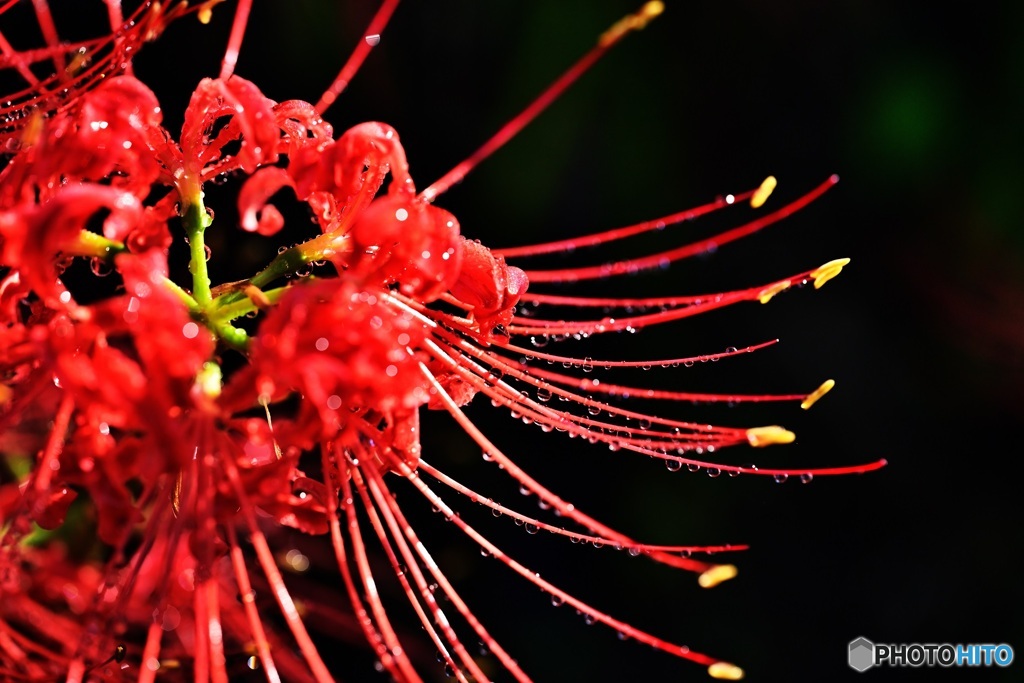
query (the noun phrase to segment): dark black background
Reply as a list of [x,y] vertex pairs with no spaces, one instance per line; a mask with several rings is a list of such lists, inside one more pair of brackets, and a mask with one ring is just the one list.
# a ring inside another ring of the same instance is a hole
[[[664,17],[614,50],[532,126],[436,203],[458,215],[464,234],[499,247],[578,234],[659,216],[757,185],[769,173],[779,178],[775,207],[837,173],[843,181],[814,205],[776,227],[710,255],[616,285],[622,291],[656,294],[712,292],[769,281],[845,255],[853,264],[824,289],[789,292],[767,307],[751,304],[615,339],[592,353],[627,359],[713,352],[777,337],[784,343],[752,356],[633,377],[657,385],[716,391],[806,391],[831,376],[837,389],[806,415],[793,405],[715,412],[689,406],[654,406],[667,414],[744,425],[783,423],[799,433],[793,447],[720,454],[726,461],[793,466],[841,465],[888,458],[888,468],[868,475],[801,483],[674,473],[643,457],[593,448],[519,424],[478,398],[472,416],[523,465],[570,501],[637,537],[663,543],[751,543],[752,549],[733,557],[740,577],[711,591],[700,589],[693,577],[608,549],[581,548],[466,509],[464,515],[542,574],[643,629],[740,664],[755,681],[917,679],[1016,680],[1022,663],[1005,670],[852,672],[846,665],[846,643],[861,635],[877,642],[1007,642],[1024,657],[1019,509],[1022,345],[1022,108],[1024,88],[1024,11],[1008,2],[976,8],[881,2],[798,2],[669,3]],[[423,188],[475,149],[592,44],[608,25],[636,6],[631,2],[444,2],[405,2],[355,81],[325,117],[339,129],[375,118],[398,128],[419,186]],[[438,557],[484,619],[537,680],[707,680],[701,668],[628,641],[559,607],[446,527],[408,490],[397,487]],[[376,3],[257,3],[237,71],[273,98],[315,100],[361,36]],[[197,78],[214,74],[234,4],[216,8],[212,26],[182,21],[139,57],[139,73],[156,87],[173,130]],[[425,458],[506,503],[537,510],[480,460],[478,449],[443,416],[425,424]],[[745,220],[748,208],[663,233],[653,243],[668,246]],[[379,679],[355,656],[346,680]]]

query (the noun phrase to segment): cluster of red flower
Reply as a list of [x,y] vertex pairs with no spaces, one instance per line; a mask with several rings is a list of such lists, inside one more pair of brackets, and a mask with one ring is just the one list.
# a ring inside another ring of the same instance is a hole
[[[469,632],[519,681],[527,676],[474,616],[420,540],[392,492],[397,481],[411,485],[474,543],[556,599],[630,637],[707,666],[717,678],[739,678],[739,668],[656,638],[594,608],[537,576],[472,528],[434,489],[441,485],[539,530],[622,548],[698,574],[705,587],[733,577],[736,569],[690,557],[716,548],[642,544],[600,523],[543,487],[486,437],[461,409],[478,394],[549,430],[662,459],[667,465],[783,477],[868,471],[881,463],[831,470],[772,470],[709,462],[703,457],[726,446],[786,443],[794,436],[780,427],[730,428],[674,420],[629,410],[617,399],[627,395],[666,400],[815,402],[832,384],[798,395],[707,395],[606,384],[588,373],[594,367],[687,364],[692,358],[612,362],[551,354],[513,344],[515,337],[575,338],[660,324],[743,301],[766,301],[796,282],[827,282],[846,262],[838,261],[759,286],[705,297],[597,298],[527,292],[528,284],[589,280],[655,268],[706,250],[711,240],[597,267],[523,271],[509,260],[623,239],[747,200],[760,207],[775,183],[661,219],[586,237],[497,252],[462,236],[455,217],[432,203],[446,188],[513,135],[619,39],[661,12],[652,2],[604,34],[596,48],[469,160],[423,192],[417,192],[396,130],[382,123],[360,124],[336,138],[321,114],[356,70],[397,3],[385,2],[355,54],[320,104],[272,101],[233,71],[250,5],[240,1],[222,72],[194,89],[178,139],[164,128],[157,97],[131,74],[131,53],[173,19],[195,12],[207,21],[213,1],[167,10],[154,1],[124,20],[119,0],[107,0],[112,33],[100,40],[70,46],[59,39],[45,0],[33,4],[47,47],[19,52],[0,34],[3,65],[28,81],[5,111],[3,134],[10,156],[0,174],[0,562],[0,675],[9,680],[140,680],[189,671],[199,680],[227,680],[232,652],[245,652],[247,665],[272,680],[334,680],[278,565],[303,570],[309,560],[299,552],[275,553],[268,538],[283,526],[329,537],[348,600],[382,668],[401,681],[420,678],[378,595],[365,534],[376,540],[448,671],[461,680],[487,680],[483,665],[463,645]],[[227,174],[244,177],[237,199],[242,229],[273,238],[286,221],[269,200],[287,187],[321,228],[316,238],[288,247],[249,280],[212,285],[204,233],[215,223],[204,203],[203,185]],[[420,456],[419,410],[446,410],[506,473],[579,531],[570,531],[506,508],[458,483]],[[100,300],[64,276],[78,258],[118,278],[117,292]],[[835,183],[833,178],[800,199],[713,238],[717,245],[750,234],[796,211]],[[519,306],[621,310],[599,319],[566,320],[516,316]],[[189,283],[174,279],[168,253],[179,229],[190,243]],[[537,368],[530,358],[579,367],[583,376]],[[227,373],[222,359],[231,353],[245,358],[245,367]],[[318,276],[283,280],[316,264]],[[56,75],[42,80],[35,72],[51,63]],[[705,357],[711,360],[760,348],[750,347]],[[256,601],[255,585],[273,600]]]

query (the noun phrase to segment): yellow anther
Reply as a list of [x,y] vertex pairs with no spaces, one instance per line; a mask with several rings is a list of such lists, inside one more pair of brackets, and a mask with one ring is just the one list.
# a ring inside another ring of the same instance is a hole
[[76,51],[66,67],[65,66],[65,71],[68,75],[73,76],[77,74],[88,65],[90,58],[87,48],[81,47]]
[[37,109],[33,111],[24,127],[22,129],[20,136],[20,144],[22,148],[30,147],[36,143],[41,137],[44,127],[45,120],[42,111]]
[[750,200],[751,207],[755,208],[760,208],[767,200],[777,186],[777,179],[773,176],[768,176],[762,183],[758,189],[754,192]]
[[821,266],[810,273],[814,280],[814,288],[818,289],[841,272],[842,268],[851,262],[849,258],[844,258],[831,261]]
[[814,391],[809,394],[800,405],[802,409],[806,410],[813,406],[816,402],[831,390],[835,385],[835,380],[829,379],[824,382]]
[[717,662],[708,667],[708,674],[713,678],[724,680],[742,680],[745,674],[743,670],[739,667],[730,663],[724,662]]
[[758,295],[759,303],[766,304],[777,294],[787,289],[791,286],[791,280],[785,280],[776,283],[762,290]]
[[699,575],[698,580],[699,585],[704,588],[711,588],[723,582],[731,579],[738,575],[738,569],[733,565],[716,565],[705,571]]
[[245,287],[243,291],[249,300],[261,310],[265,310],[271,307],[272,303],[265,293],[256,286],[250,284]]
[[198,20],[204,25],[209,24],[212,18],[212,8],[209,5],[202,7],[198,10],[197,15]]
[[795,439],[794,433],[780,426],[773,425],[769,426],[748,429],[746,433],[747,439],[751,446],[760,447],[771,445],[792,443]]
[[599,37],[598,46],[607,47],[618,41],[629,31],[640,30],[664,11],[664,3],[659,0],[654,0],[645,4],[637,13],[628,15],[617,22]]

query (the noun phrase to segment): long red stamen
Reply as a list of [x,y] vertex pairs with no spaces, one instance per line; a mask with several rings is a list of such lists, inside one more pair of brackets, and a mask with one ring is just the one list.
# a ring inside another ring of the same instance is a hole
[[683,246],[638,258],[621,260],[598,266],[548,270],[526,270],[531,283],[550,282],[574,282],[635,273],[644,270],[662,268],[675,261],[706,252],[709,250],[752,234],[785,218],[811,203],[838,182],[838,176],[833,176],[803,196],[781,208],[762,217],[705,239]]
[[282,614],[316,680],[320,683],[332,683],[333,679],[308,633],[293,599],[284,582],[265,536],[259,527],[253,507],[239,474],[237,466],[230,457],[223,459],[225,472],[238,499],[243,517],[249,530],[251,541],[255,549],[259,563],[269,583],[280,608]]
[[[364,468],[352,469],[353,482],[361,498],[371,524],[398,579],[421,623],[454,676],[465,683],[467,679],[462,667],[466,668],[473,679],[483,681],[488,679],[466,650],[437,603],[419,567],[417,559],[410,551],[394,519],[387,514],[380,490],[376,483],[375,468],[369,467],[365,469],[366,479],[363,478]],[[442,641],[423,607],[421,600],[426,604],[449,644],[455,652],[461,665],[455,661]],[[393,546],[397,546],[405,564],[399,561]],[[388,531],[381,523],[382,515],[388,524]],[[416,590],[409,581],[409,573],[416,584]]]
[[475,632],[487,648],[512,675],[518,681],[525,683],[531,679],[521,670],[518,664],[480,623],[419,540],[413,527],[404,516],[393,495],[387,495],[390,493],[382,477],[374,475],[374,480],[380,489],[383,499],[382,510],[387,509],[408,541],[415,549],[421,560],[441,589],[443,593]]
[[335,102],[338,97],[347,87],[356,74],[372,48],[379,44],[382,34],[398,4],[399,0],[384,0],[366,29],[363,39],[359,41],[354,50],[335,78],[314,107],[322,114]]
[[575,533],[513,510],[486,497],[451,478],[421,459],[418,464],[417,470],[428,474],[445,485],[466,497],[472,502],[485,506],[502,516],[506,516],[514,520],[517,526],[525,526],[530,533],[540,530],[568,538],[575,543],[589,543],[597,546],[611,545],[620,550],[626,550],[633,554],[649,554],[655,552],[686,553],[711,553],[740,551],[749,549],[748,545],[722,545],[712,546],[666,545],[643,543],[623,545],[616,540],[605,536]]
[[478,532],[451,509],[416,474],[403,463],[399,463],[401,472],[433,506],[437,508],[446,519],[451,522],[489,554],[493,556],[522,577],[562,603],[570,605],[594,621],[598,621],[623,634],[638,641],[679,657],[710,667],[717,664],[729,665],[707,655],[693,651],[686,647],[656,637],[598,610],[542,578],[537,574],[515,560]]
[[666,227],[694,219],[700,216],[731,205],[735,202],[750,198],[756,191],[752,190],[736,195],[728,195],[703,205],[671,214],[661,218],[645,221],[629,226],[574,238],[530,245],[493,250],[494,255],[500,255],[506,258],[532,256],[550,253],[562,252],[604,244],[648,232],[659,231]]
[[219,79],[226,79],[232,75],[237,62],[249,17],[251,13],[252,0],[240,0],[236,9],[231,31],[221,66]]
[[637,13],[626,17],[601,36],[598,44],[567,70],[525,109],[506,124],[476,151],[423,191],[419,197],[429,202],[463,179],[471,170],[510,140],[561,95],[581,76],[586,72],[630,31],[639,30],[663,11],[663,2],[648,2]]
[[280,683],[281,679],[273,659],[264,626],[255,602],[255,592],[252,587],[248,574],[243,553],[237,539],[237,533],[232,525],[225,525],[230,550],[229,554],[246,616],[260,662],[265,671],[268,683]]
[[[384,645],[390,657],[381,660],[390,673],[401,681],[419,681],[420,677],[415,671],[390,622],[376,586],[376,582],[362,536],[354,505],[347,503],[344,507],[346,513],[348,534],[353,550],[353,556],[363,587],[363,593],[378,626]],[[342,483],[343,498],[347,500],[351,497],[350,481],[355,470],[349,467],[346,458],[338,458],[339,473]]]

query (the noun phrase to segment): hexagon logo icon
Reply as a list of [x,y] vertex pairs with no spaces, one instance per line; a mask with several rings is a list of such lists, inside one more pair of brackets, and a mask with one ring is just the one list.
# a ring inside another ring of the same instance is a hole
[[848,662],[850,667],[859,672],[863,672],[870,668],[874,665],[874,644],[862,636],[849,643],[848,656]]

